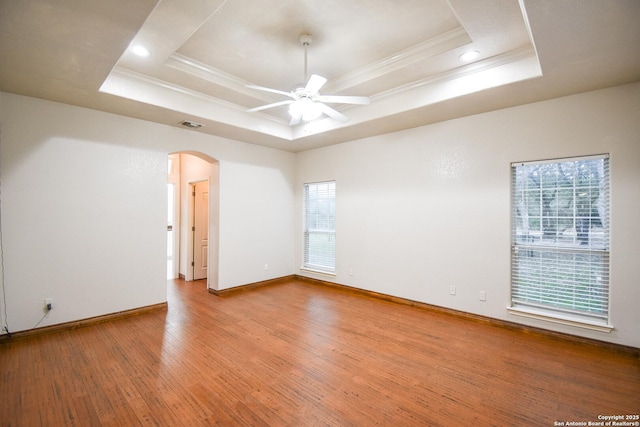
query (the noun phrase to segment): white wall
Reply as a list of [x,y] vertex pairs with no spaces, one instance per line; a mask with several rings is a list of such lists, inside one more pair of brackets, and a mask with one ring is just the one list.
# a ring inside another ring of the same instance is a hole
[[[294,154],[134,119],[6,93],[0,93],[0,193],[4,264],[4,282],[9,330],[13,332],[32,328],[43,316],[44,298],[54,297],[55,307],[40,326],[56,324],[159,303],[166,300],[166,190],[168,153],[186,150],[204,153],[220,161],[220,242],[219,288],[223,288],[293,274]],[[270,271],[264,271],[264,262],[270,262]],[[4,313],[0,313],[0,323],[4,327]]]
[[[640,347],[640,282],[640,220],[640,84],[633,84],[464,118],[300,153],[297,160],[297,205],[301,207],[302,185],[306,182],[336,179],[337,183],[336,278],[299,273],[369,290],[468,312],[611,342]],[[506,309],[510,300],[510,162],[596,154],[611,153],[611,322],[616,328],[611,334],[508,315]],[[297,266],[302,265],[302,221],[299,213],[296,224]],[[449,295],[450,284],[458,287],[456,296]],[[480,290],[486,291],[487,302],[479,301]]]
[[[640,285],[640,222],[636,219],[640,208],[640,83],[455,120],[302,153],[293,154],[167,126],[0,92],[0,190],[4,276],[9,329],[15,332],[33,327],[43,314],[44,298],[53,297],[56,306],[40,326],[66,322],[166,301],[166,190],[168,153],[183,151],[201,152],[219,161],[219,289],[290,275],[301,265],[301,191],[303,182],[337,179],[337,282],[464,311],[613,342],[640,347]],[[510,162],[590,154],[611,153],[611,322],[617,329],[607,334],[508,316],[510,261],[509,241]],[[487,291],[487,302],[478,301],[478,290]],[[447,294],[450,284],[457,285],[457,296]]]
[[[265,149],[258,162],[229,161],[220,163],[220,221],[219,225],[220,241],[219,264],[220,264],[219,289],[222,289],[277,277],[283,277],[294,273],[294,218],[295,188],[293,184],[294,174],[293,162],[290,170],[281,169],[269,149]],[[234,205],[236,210],[221,209],[226,205]],[[269,270],[264,270],[267,263]]]

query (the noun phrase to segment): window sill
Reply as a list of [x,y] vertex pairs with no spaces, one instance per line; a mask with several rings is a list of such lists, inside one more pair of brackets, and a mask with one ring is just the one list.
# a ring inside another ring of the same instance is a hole
[[306,272],[322,275],[329,277],[336,277],[336,273],[327,271],[321,270],[312,269],[307,267],[300,267],[300,270]]
[[591,321],[577,316],[573,316],[569,314],[553,313],[544,310],[527,307],[507,307],[508,312],[513,315],[551,322],[571,326],[602,332],[610,333],[615,327],[603,322]]

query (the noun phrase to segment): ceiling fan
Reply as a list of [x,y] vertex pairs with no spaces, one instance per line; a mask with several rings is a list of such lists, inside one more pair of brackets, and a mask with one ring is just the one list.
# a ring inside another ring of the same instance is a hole
[[[365,96],[332,96],[320,95],[319,91],[327,81],[327,79],[317,74],[312,74],[304,87],[300,86],[295,88],[289,92],[255,85],[248,85],[245,87],[287,96],[289,99],[253,108],[246,110],[249,112],[254,112],[285,105],[289,105],[289,111],[291,118],[289,125],[292,126],[298,125],[301,121],[310,121],[318,118],[323,114],[328,116],[343,123],[348,121],[348,117],[326,104],[330,103],[349,104],[366,105],[370,103],[370,99]],[[304,34],[299,37],[300,42],[304,47],[304,68],[305,80],[307,80],[307,49],[313,40],[311,35]]]

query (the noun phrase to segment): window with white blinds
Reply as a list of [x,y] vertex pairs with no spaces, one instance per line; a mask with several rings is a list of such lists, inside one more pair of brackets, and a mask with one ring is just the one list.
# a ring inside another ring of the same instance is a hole
[[512,306],[540,309],[552,317],[568,315],[598,323],[607,323],[609,315],[609,161],[608,155],[512,164],[512,286],[511,290]]
[[304,185],[304,256],[303,267],[309,269],[332,273],[335,272],[335,208],[336,186],[335,180],[326,182],[310,183]]

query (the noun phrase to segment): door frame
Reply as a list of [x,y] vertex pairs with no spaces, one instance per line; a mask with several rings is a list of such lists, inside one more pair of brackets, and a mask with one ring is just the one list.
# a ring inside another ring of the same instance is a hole
[[[187,243],[187,267],[185,281],[194,281],[195,261],[195,234],[194,230],[195,224],[195,192],[196,184],[206,182],[209,193],[210,195],[211,184],[209,178],[188,182],[189,193],[187,207],[187,217],[189,221]],[[210,245],[211,232],[210,220],[207,229],[207,239]],[[209,256],[208,254],[207,265],[207,283],[209,283],[210,270],[209,267]],[[207,212],[210,219],[210,201],[207,205]]]

